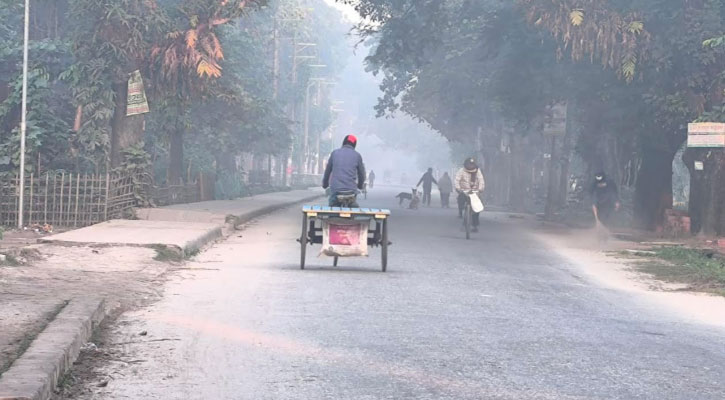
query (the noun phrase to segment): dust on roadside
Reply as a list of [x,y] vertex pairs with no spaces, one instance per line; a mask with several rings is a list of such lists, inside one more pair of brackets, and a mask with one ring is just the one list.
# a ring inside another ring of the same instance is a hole
[[[587,276],[589,280],[605,287],[630,293],[644,300],[656,309],[679,315],[681,319],[725,328],[725,297],[713,295],[712,290],[698,291],[708,285],[693,285],[683,280],[663,279],[636,265],[643,260],[636,253],[652,251],[653,246],[664,246],[670,242],[645,233],[624,230],[610,237],[609,241],[603,242],[598,240],[596,229],[571,228],[566,226],[539,221],[532,217],[528,217],[512,219],[504,214],[496,219],[512,221],[522,226],[527,234],[532,236],[555,252],[575,268],[576,274]],[[687,248],[703,244],[695,239],[678,240],[678,245],[683,245]],[[673,269],[673,263],[655,263],[659,266],[666,265]]]
[[129,247],[60,246],[48,244],[27,244],[36,241],[25,233],[11,236],[12,243],[3,242],[2,253],[11,254],[8,258],[19,262],[6,262],[0,265],[0,318],[0,374],[9,367],[62,308],[64,304],[73,299],[87,297],[101,297],[106,298],[107,306],[122,310],[138,307],[159,297],[166,272],[175,266],[167,262],[155,261],[156,251],[148,248]]

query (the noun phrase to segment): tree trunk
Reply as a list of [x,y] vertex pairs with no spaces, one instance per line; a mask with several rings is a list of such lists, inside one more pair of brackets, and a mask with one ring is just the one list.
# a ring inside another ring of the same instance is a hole
[[571,160],[575,143],[577,136],[575,129],[576,129],[572,115],[574,115],[575,107],[574,102],[569,101],[568,112],[566,123],[566,132],[562,141],[561,154],[559,158],[560,162],[560,169],[557,206],[561,208],[566,207],[568,203],[569,185],[569,179]]
[[548,173],[547,194],[545,210],[545,216],[548,220],[552,219],[556,211],[558,195],[559,173],[557,141],[557,136],[552,136],[550,140],[551,141],[550,150],[550,155]]
[[114,115],[112,120],[111,131],[111,152],[110,156],[111,168],[117,168],[121,166],[123,162],[123,151],[129,148],[143,143],[144,137],[144,119],[143,115],[126,116],[127,100],[127,81],[113,83],[113,88],[115,95]]
[[168,184],[177,184],[183,181],[184,171],[184,152],[183,145],[184,131],[183,127],[177,125],[176,129],[171,133],[170,137],[169,160],[169,165],[167,174]]
[[[691,220],[691,231],[694,235],[699,233],[708,236],[725,235],[725,154],[722,149],[688,149],[683,156],[683,160],[690,171],[690,182],[689,213]],[[696,170],[694,165],[696,161],[703,163],[703,170]]]
[[645,146],[642,150],[642,162],[637,179],[634,197],[634,220],[636,228],[654,230],[662,226],[665,210],[672,207],[673,202],[672,195],[672,163],[676,151],[668,151]]
[[528,145],[523,138],[517,138],[511,137],[511,158],[510,189],[510,206],[513,211],[526,211],[526,200],[530,195],[527,190],[530,185],[530,160],[527,160],[525,149]]

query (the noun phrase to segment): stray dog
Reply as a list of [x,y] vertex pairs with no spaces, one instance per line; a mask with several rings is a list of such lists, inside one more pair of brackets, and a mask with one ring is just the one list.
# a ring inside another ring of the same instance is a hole
[[408,206],[409,209],[418,209],[419,204],[420,202],[420,198],[417,193],[417,189],[413,188],[410,193],[404,192],[400,193],[395,197],[399,199],[399,204],[402,208],[404,200],[409,200],[410,202]]

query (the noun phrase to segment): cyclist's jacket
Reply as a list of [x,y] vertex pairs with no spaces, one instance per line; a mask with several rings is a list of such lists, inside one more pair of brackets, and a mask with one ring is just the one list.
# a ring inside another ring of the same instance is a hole
[[344,146],[332,152],[325,171],[322,184],[325,189],[329,188],[333,194],[342,191],[354,191],[358,189],[362,190],[364,186],[366,175],[362,157],[352,146],[344,145]]
[[462,192],[472,191],[483,192],[485,185],[484,178],[482,173],[478,167],[476,170],[466,170],[465,168],[461,168],[456,175],[454,184],[457,191],[464,191]]

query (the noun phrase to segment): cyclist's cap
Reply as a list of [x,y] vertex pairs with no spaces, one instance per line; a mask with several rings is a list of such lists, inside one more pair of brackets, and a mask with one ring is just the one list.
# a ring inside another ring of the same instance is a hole
[[357,144],[357,140],[356,136],[352,135],[347,135],[345,139],[345,141],[351,143],[349,144],[355,145]]

